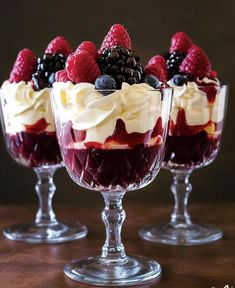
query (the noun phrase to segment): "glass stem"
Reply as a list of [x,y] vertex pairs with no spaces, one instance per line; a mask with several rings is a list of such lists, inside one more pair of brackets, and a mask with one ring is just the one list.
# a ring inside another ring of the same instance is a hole
[[102,212],[102,218],[105,225],[106,233],[106,240],[104,245],[102,249],[102,252],[100,260],[116,262],[125,261],[127,258],[125,252],[124,246],[121,240],[121,233],[122,225],[125,219],[126,214],[122,206],[122,200],[125,193],[118,192],[118,193],[108,193],[102,193],[104,198],[105,206],[104,210]]
[[55,172],[56,168],[50,168],[36,168],[34,169],[37,175],[38,179],[35,189],[39,199],[39,207],[37,212],[36,215],[35,221],[37,225],[51,225],[57,223],[56,217],[52,207],[52,199],[56,189],[56,187],[53,181],[53,176]]
[[173,183],[171,186],[171,190],[174,196],[175,202],[174,210],[172,214],[171,215],[171,222],[170,220],[171,225],[176,226],[187,226],[191,224],[192,223],[190,217],[190,216],[187,210],[187,207],[189,195],[192,190],[192,186],[189,181],[189,177],[192,171],[190,170],[179,170],[181,171],[172,170],[173,176]]

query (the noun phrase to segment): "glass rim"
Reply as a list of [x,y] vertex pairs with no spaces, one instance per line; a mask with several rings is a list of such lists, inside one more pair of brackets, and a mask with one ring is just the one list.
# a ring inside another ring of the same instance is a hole
[[[198,85],[198,84],[194,82],[192,82],[196,84],[198,88],[204,88],[209,87],[222,88],[224,87],[229,88],[229,85],[227,84],[213,85],[208,84],[204,85]],[[181,88],[179,87],[184,87],[184,85],[180,86],[175,85],[170,87],[174,89],[175,87],[179,88],[177,87]]]
[[[95,89],[85,89],[85,91],[89,91],[94,92],[92,91],[103,92],[111,92],[122,91],[122,89],[97,89],[93,88]],[[145,89],[146,91],[151,92],[160,91],[161,93],[161,90],[167,90],[171,91],[174,90],[174,87],[161,87],[159,88]]]

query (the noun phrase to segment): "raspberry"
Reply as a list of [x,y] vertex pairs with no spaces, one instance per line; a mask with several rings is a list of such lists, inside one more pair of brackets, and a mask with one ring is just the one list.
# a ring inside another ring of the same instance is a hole
[[210,78],[214,79],[217,78],[217,71],[211,70],[210,73]]
[[114,24],[110,29],[108,33],[105,37],[101,46],[99,53],[102,53],[105,48],[109,48],[115,46],[122,46],[120,47],[131,49],[131,41],[128,33],[125,28],[122,25],[118,24]]
[[68,78],[68,74],[66,70],[59,70],[61,71],[57,71],[55,75],[55,78],[57,82],[65,82],[70,81],[69,76]]
[[147,66],[150,65],[157,65],[161,66],[164,71],[164,73],[167,75],[168,74],[167,69],[166,61],[163,56],[159,55],[156,55],[154,56],[148,61]]
[[195,45],[193,45],[188,51],[186,58],[185,58],[180,66],[180,72],[184,72],[183,73],[191,76],[196,77],[202,78],[208,76],[209,78],[211,71],[211,66],[208,58],[204,51],[202,49]]
[[156,64],[147,64],[147,65],[144,70],[144,71],[146,75],[149,74],[153,75],[157,78],[162,82],[166,82],[168,80],[167,77],[167,73],[166,69],[165,69],[161,66],[159,64],[155,63]]
[[31,79],[32,75],[36,68],[36,58],[31,50],[27,49],[24,49],[19,52],[12,70],[10,75],[9,80],[11,82],[15,82],[17,83],[21,81],[28,81]]
[[66,70],[71,81],[76,83],[85,82],[94,83],[96,79],[101,73],[97,63],[96,63],[94,59],[88,52],[84,51],[81,51],[77,53],[76,52],[71,54],[68,58],[66,64]]
[[54,38],[48,45],[45,51],[45,53],[49,53],[56,54],[60,53],[62,54],[66,57],[73,52],[72,51],[72,50],[69,43],[64,37],[60,36]]
[[92,43],[94,42],[89,41],[85,41],[81,43],[76,50],[76,52],[85,51],[87,52],[94,57],[95,61],[98,57],[98,52],[96,46]]
[[171,40],[171,46],[169,52],[170,50],[170,54],[171,53],[175,51],[187,52],[189,48],[193,45],[193,43],[189,37],[183,32],[176,32],[178,33],[174,34]]
[[163,67],[167,66],[166,65],[166,61],[163,56],[159,55],[157,55],[153,56],[148,62],[148,65],[152,64],[156,64],[156,63]]

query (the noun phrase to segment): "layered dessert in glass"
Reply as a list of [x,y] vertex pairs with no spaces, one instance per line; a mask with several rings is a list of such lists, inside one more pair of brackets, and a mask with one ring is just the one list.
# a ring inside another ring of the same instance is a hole
[[4,231],[4,235],[10,239],[15,240],[19,240],[32,243],[54,243],[77,239],[86,235],[86,227],[78,227],[74,224],[69,225],[58,222],[52,208],[52,197],[55,191],[55,186],[52,179],[53,175],[57,168],[62,167],[62,160],[56,136],[55,122],[52,113],[50,98],[50,90],[55,80],[55,73],[65,67],[66,59],[72,50],[67,40],[63,36],[58,36],[49,43],[44,53],[41,57],[36,58],[33,52],[27,48],[20,51],[18,55],[10,75],[9,79],[5,81],[1,87],[1,115],[6,146],[13,159],[23,166],[33,168],[39,178],[35,188],[39,198],[39,207],[34,223],[29,223],[17,224],[7,228]]
[[56,136],[55,126],[50,103],[49,88],[44,88],[38,91],[34,91],[32,84],[22,81],[18,83],[7,81],[5,81],[1,88],[1,94],[3,98],[3,113],[5,125],[5,139],[8,150],[13,158],[22,165],[29,167],[37,167],[60,164],[62,160],[61,157]]
[[64,270],[66,275],[74,280],[90,284],[109,286],[132,285],[149,281],[158,277],[161,272],[160,266],[157,262],[138,256],[126,256],[120,233],[122,224],[125,218],[125,212],[122,207],[122,200],[126,191],[138,189],[145,186],[153,180],[161,167],[172,99],[172,89],[161,86],[160,80],[150,73],[145,72],[140,61],[140,57],[131,47],[131,42],[128,34],[122,25],[118,24],[112,26],[98,51],[93,43],[89,41],[83,42],[74,53],[69,56],[66,62],[66,69],[56,73],[56,81],[53,85],[52,96],[52,105],[54,112],[59,144],[66,169],[73,180],[82,187],[101,192],[105,202],[105,208],[101,214],[106,227],[106,240],[100,256],[86,258],[75,261],[66,265]]
[[110,94],[104,96],[101,91],[95,90],[95,86],[89,83],[79,83],[74,85],[70,82],[64,83],[60,82],[56,82],[53,87],[53,93],[58,100],[57,109],[59,109],[61,124],[58,129],[58,133],[63,135],[59,141],[63,151],[64,161],[66,165],[81,186],[85,186],[89,185],[92,189],[104,191],[126,189],[134,189],[154,177],[154,173],[150,175],[149,172],[155,170],[156,163],[159,163],[163,154],[163,135],[165,123],[162,123],[161,110],[161,91],[154,91],[148,84],[138,84],[130,85],[125,82],[120,90],[109,91]]
[[[227,86],[221,84],[217,76],[217,72],[212,69],[211,64],[206,54],[201,48],[194,44],[190,38],[183,32],[178,32],[172,37],[171,46],[168,53],[161,55],[157,55],[152,58],[149,64],[157,66],[161,64],[167,72],[168,84],[174,88],[174,93],[168,133],[166,143],[165,155],[163,163],[163,167],[171,171],[174,178],[171,188],[175,199],[175,205],[174,210],[171,216],[171,222],[167,225],[154,225],[140,230],[140,235],[145,239],[150,241],[178,245],[194,245],[212,242],[222,237],[222,231],[218,228],[208,225],[199,225],[193,224],[187,211],[188,196],[192,189],[189,179],[191,172],[196,168],[204,167],[213,161],[218,153],[221,141],[227,96]],[[163,62],[159,64],[159,56]]]
[[220,145],[223,125],[226,89],[222,86],[221,87],[218,79],[212,79],[205,77],[202,80],[190,81],[181,86],[174,85],[174,94],[173,105],[169,127],[169,132],[167,138],[166,149],[164,161],[164,166],[171,168],[182,166],[182,167],[191,169],[200,167],[210,163],[214,159],[218,152]]

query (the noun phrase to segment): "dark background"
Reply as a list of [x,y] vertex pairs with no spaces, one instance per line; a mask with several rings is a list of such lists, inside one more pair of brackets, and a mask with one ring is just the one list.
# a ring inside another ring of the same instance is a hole
[[[98,47],[112,24],[119,23],[125,25],[132,39],[133,46],[142,56],[142,62],[145,63],[151,56],[168,50],[171,36],[177,31],[185,31],[191,39],[206,51],[213,65],[214,70],[219,71],[219,75],[223,82],[230,85],[230,96],[222,146],[220,153],[216,160],[207,167],[194,172],[191,179],[194,188],[191,198],[191,202],[200,202],[209,201],[213,202],[235,200],[234,177],[235,104],[234,98],[235,84],[234,78],[235,64],[235,31],[234,27],[235,17],[235,1],[199,0],[179,0],[175,1],[165,0],[126,1],[122,0],[114,1],[103,0],[97,1],[42,1],[24,0],[20,1],[0,0],[0,42],[0,82],[7,78],[19,50],[26,47],[32,49],[38,56],[42,54],[49,41],[58,35],[62,35],[68,39],[74,49],[84,40],[92,40]],[[2,134],[0,144],[0,203],[36,203],[36,196],[34,192],[34,186],[36,178],[32,170],[18,166],[10,157],[5,149]],[[55,202],[78,202],[78,208],[86,201],[102,201],[98,193],[90,191],[83,192],[68,176],[64,169],[60,169],[55,176],[55,181],[58,188],[55,198]],[[128,197],[130,201],[138,199],[144,202],[153,201],[160,204],[168,203],[172,200],[169,188],[172,180],[169,171],[160,171],[156,180],[147,187],[134,193],[129,193]]]

